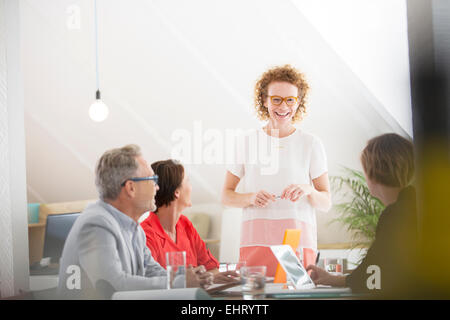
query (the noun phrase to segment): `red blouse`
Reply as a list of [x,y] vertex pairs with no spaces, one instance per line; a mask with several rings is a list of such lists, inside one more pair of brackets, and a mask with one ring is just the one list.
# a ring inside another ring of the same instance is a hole
[[162,267],[166,268],[166,252],[182,251],[186,251],[186,265],[192,264],[195,267],[202,265],[208,270],[219,268],[219,264],[217,260],[206,247],[205,243],[200,237],[193,225],[188,218],[181,214],[176,226],[177,242],[175,243],[162,228],[159,218],[155,213],[151,212],[148,218],[143,221],[141,225],[146,235],[147,245],[151,252],[153,257]]

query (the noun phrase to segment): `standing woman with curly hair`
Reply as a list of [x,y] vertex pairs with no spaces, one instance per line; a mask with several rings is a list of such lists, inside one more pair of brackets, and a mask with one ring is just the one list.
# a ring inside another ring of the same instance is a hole
[[[285,229],[301,229],[300,244],[296,251],[299,256],[302,248],[317,250],[317,227],[315,210],[328,211],[331,206],[331,200],[326,155],[323,145],[317,137],[295,127],[294,123],[301,121],[306,111],[306,98],[309,88],[303,74],[289,65],[272,68],[265,72],[257,82],[255,88],[255,106],[259,119],[268,121],[265,126],[245,136],[242,144],[236,146],[236,161],[228,166],[222,194],[222,204],[229,206],[243,208],[243,218],[241,230],[240,259],[250,265],[267,265],[267,276],[274,276],[277,262],[269,246],[282,244]],[[262,145],[278,146],[270,153],[276,153],[276,169],[268,173],[263,167],[264,161],[252,161],[251,154],[262,154],[254,150]],[[237,187],[242,178],[244,186],[244,193],[236,192]]]

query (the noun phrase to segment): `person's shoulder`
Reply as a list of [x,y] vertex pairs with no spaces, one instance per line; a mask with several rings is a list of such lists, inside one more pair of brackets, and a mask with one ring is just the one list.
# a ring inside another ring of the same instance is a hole
[[81,228],[83,226],[109,228],[107,229],[113,228],[117,225],[117,221],[115,221],[114,217],[108,211],[105,207],[100,200],[90,205],[85,209],[77,220],[77,221]]
[[85,223],[89,222],[102,221],[107,219],[106,215],[107,211],[105,207],[103,206],[102,205],[100,200],[87,206],[82,212],[78,220]]
[[391,213],[392,209],[390,207],[386,207],[379,215],[376,227],[376,231],[379,232],[380,228],[382,231],[384,228],[384,226],[387,222],[389,225],[389,221],[392,217],[392,215]]
[[301,129],[297,129],[296,133],[295,131],[295,136],[298,140],[299,139],[310,142],[317,142],[321,143],[321,139],[314,133],[309,132]]
[[256,139],[258,139],[259,136],[264,135],[265,135],[264,131],[261,129],[257,129],[251,128],[253,129],[238,130],[234,133],[234,137],[235,137],[237,142],[243,142],[247,143]]
[[149,216],[143,221],[140,224],[141,227],[145,234],[147,238],[155,238],[157,234],[161,237],[164,237],[164,232],[159,222],[158,216],[154,213],[150,212]]
[[409,186],[400,191],[396,202],[385,209],[389,209],[390,216],[395,216],[399,219],[404,219],[408,217],[415,217],[417,212],[416,199],[416,194],[415,189],[411,186]]
[[377,229],[383,229],[389,226],[396,226],[406,223],[405,218],[414,218],[416,213],[416,202],[415,189],[412,187],[407,187],[401,191],[396,202],[385,207],[380,215],[378,220]]
[[258,129],[238,129],[230,131],[231,132],[226,134],[228,135],[227,136],[226,140],[233,144],[233,146],[236,150],[240,150],[240,152],[247,149],[252,142],[257,141],[259,133]]
[[156,240],[155,233],[151,227],[144,227],[141,222],[140,226],[142,227],[138,228],[137,227],[137,231],[140,238],[141,237],[144,243],[150,241],[151,243],[152,239],[154,241]]
[[404,201],[408,203],[414,203],[415,205],[416,197],[416,191],[414,187],[415,186],[408,186],[404,188],[404,189],[400,191],[399,195],[399,199],[400,201]]
[[396,202],[390,205],[385,208],[385,211],[396,211],[402,208],[410,209],[410,207],[414,206],[415,208],[416,202],[416,193],[414,187],[410,186],[408,186],[401,190],[398,195]]
[[243,130],[239,132],[238,131],[238,135],[247,136],[245,137],[255,136],[259,134],[264,133],[264,132],[263,128],[253,128],[249,129]]
[[321,146],[322,145],[322,141],[321,140],[317,135],[303,130],[297,129],[292,140],[291,139],[292,143],[298,146],[302,146],[309,149],[310,148],[316,148]]
[[83,243],[84,244],[91,239],[99,236],[99,231],[102,231],[102,234],[108,233],[114,237],[117,237],[120,232],[120,227],[118,223],[111,215],[104,206],[103,206],[97,202],[96,203],[87,207],[76,220],[70,231],[66,241],[67,247],[75,248],[79,246]]
[[178,221],[183,227],[192,228],[194,228],[192,223],[187,216],[186,216],[182,214],[181,214]]
[[153,223],[154,215],[156,215],[152,212],[150,212],[147,218],[146,218],[139,224],[143,227],[141,228],[146,228],[150,229],[154,227],[153,226],[154,222]]
[[193,224],[189,219],[189,218],[184,215],[180,215],[179,221],[178,221],[185,231],[188,236],[193,236],[198,234],[198,232]]

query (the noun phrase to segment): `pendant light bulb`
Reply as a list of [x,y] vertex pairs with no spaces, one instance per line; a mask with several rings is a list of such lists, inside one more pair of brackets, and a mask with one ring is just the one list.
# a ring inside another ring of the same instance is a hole
[[96,99],[91,105],[89,109],[89,115],[92,120],[97,122],[101,122],[105,120],[108,116],[109,114],[109,110],[107,106],[103,102],[101,99],[99,90],[97,90],[96,95]]

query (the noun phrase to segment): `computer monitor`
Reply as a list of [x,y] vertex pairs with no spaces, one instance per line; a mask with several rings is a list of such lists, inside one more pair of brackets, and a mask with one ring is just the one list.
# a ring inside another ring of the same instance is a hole
[[67,214],[60,214],[48,215],[47,218],[45,235],[43,257],[45,258],[50,257],[52,263],[58,263],[62,253],[65,241],[75,221],[80,215],[82,213],[69,213]]

